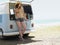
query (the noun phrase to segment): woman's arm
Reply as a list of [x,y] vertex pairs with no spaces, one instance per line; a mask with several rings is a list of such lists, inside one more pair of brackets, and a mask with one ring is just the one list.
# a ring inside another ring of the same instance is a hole
[[15,14],[18,12],[20,11],[18,9],[14,9]]

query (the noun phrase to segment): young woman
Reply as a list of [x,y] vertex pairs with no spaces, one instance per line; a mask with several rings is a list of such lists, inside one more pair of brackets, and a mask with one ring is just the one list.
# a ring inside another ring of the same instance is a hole
[[[15,9],[14,9],[16,21],[19,31],[20,36],[18,37],[21,38],[23,40],[24,40],[23,37],[23,35],[26,29],[26,23],[25,25],[24,20],[28,20],[26,18],[26,14],[24,12],[23,7],[21,3],[18,3],[15,5]],[[23,30],[22,28],[23,26]]]

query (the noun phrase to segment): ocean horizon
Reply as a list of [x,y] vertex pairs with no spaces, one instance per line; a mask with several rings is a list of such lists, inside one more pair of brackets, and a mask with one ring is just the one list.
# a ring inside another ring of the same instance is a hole
[[43,27],[54,26],[60,26],[60,20],[34,20],[34,25],[35,29],[37,27]]
[[60,20],[33,20],[34,22],[38,24],[47,23],[53,23],[60,22]]

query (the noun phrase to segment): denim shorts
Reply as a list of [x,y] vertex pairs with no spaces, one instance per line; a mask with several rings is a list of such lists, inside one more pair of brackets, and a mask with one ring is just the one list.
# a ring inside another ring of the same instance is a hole
[[24,18],[17,18],[16,21],[18,21],[23,22],[24,20]]

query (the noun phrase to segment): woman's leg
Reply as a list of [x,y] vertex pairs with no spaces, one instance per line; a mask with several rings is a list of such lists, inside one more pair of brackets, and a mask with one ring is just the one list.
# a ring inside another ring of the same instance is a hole
[[19,35],[20,35],[22,39],[23,37],[21,26],[22,26],[21,23],[22,22],[16,21],[19,31]]
[[23,22],[21,23],[23,27],[22,34],[23,32],[23,35],[26,30],[26,24]]

